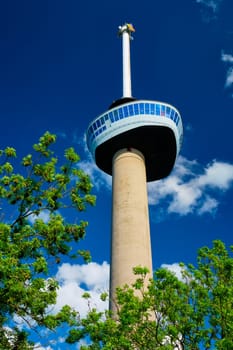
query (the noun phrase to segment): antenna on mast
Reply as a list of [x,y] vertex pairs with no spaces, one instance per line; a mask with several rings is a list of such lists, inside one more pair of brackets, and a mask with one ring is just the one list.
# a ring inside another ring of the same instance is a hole
[[131,73],[130,52],[130,40],[133,39],[131,33],[136,31],[135,30],[132,24],[128,23],[127,23],[122,26],[119,26],[119,33],[118,31],[119,36],[122,36],[122,46],[123,66],[123,98],[128,97],[132,97],[131,82]]

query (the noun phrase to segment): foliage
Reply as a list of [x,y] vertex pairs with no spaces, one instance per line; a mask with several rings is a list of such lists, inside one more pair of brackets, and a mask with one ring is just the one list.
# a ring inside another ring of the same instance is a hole
[[53,155],[52,147],[56,140],[56,136],[46,132],[34,146],[33,154],[27,155],[22,159],[20,173],[16,171],[17,167],[16,160],[16,152],[14,148],[8,147],[0,152],[0,201],[1,206],[0,213],[0,349],[29,349],[33,346],[27,341],[27,334],[16,324],[18,319],[24,320],[28,325],[35,328],[37,325],[53,329],[64,322],[72,324],[75,315],[69,307],[65,307],[56,315],[47,314],[48,307],[55,304],[58,285],[54,278],[48,278],[49,270],[60,262],[62,256],[69,256],[74,257],[80,254],[88,261],[91,257],[87,251],[74,252],[71,248],[74,242],[79,242],[85,235],[87,222],[81,221],[75,223],[67,222],[60,213],[66,208],[84,211],[87,205],[94,205],[96,199],[91,193],[92,186],[88,177],[83,171],[77,168],[79,157],[73,148],[65,149],[64,164],[59,165],[59,159]]
[[117,289],[116,301],[118,308],[117,314],[112,316],[110,312],[101,313],[94,309],[90,311],[86,318],[79,321],[76,328],[71,329],[67,342],[74,343],[86,337],[90,340],[90,345],[81,346],[82,350],[92,349],[115,350],[126,350],[133,349],[148,350],[157,349],[168,350],[233,349],[233,257],[221,241],[214,241],[212,249],[205,247],[199,250],[197,262],[197,267],[180,265],[182,272],[182,279],[178,279],[173,273],[166,269],[160,268],[155,272],[154,279],[150,281],[148,289],[143,286],[147,270],[139,267],[134,271],[137,276],[135,284],[131,287],[126,286]]

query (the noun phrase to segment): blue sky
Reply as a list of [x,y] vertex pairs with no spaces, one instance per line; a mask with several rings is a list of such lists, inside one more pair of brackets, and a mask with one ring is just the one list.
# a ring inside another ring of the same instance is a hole
[[[0,113],[1,117],[0,148],[10,145],[17,149],[19,157],[30,152],[31,146],[47,129],[58,135],[59,152],[67,146],[74,146],[82,159],[81,166],[89,172],[95,185],[94,191],[97,195],[96,208],[90,208],[84,216],[89,222],[87,237],[80,247],[91,249],[93,263],[87,267],[68,262],[60,268],[57,275],[62,284],[57,307],[71,299],[74,307],[86,308],[79,299],[84,286],[92,291],[94,303],[98,303],[98,291],[107,285],[110,252],[111,200],[111,179],[96,168],[85,146],[84,134],[89,122],[108,108],[112,101],[122,96],[122,82],[121,41],[117,36],[118,26],[131,21],[136,29],[131,45],[132,91],[134,97],[171,103],[181,112],[184,128],[184,141],[177,164],[170,176],[162,181],[148,185],[153,262],[154,269],[164,264],[171,265],[181,261],[195,263],[197,249],[205,245],[210,246],[213,239],[222,239],[228,246],[232,244],[233,174],[232,130],[233,124],[233,26],[232,21],[233,5],[232,0],[185,0],[103,1],[28,1],[3,1],[0,6]],[[38,340],[42,349],[66,349],[61,336],[55,345]]]

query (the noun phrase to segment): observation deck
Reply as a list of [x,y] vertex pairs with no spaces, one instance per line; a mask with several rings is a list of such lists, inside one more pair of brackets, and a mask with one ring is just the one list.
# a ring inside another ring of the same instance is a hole
[[168,176],[172,169],[182,144],[183,132],[182,122],[180,114],[176,108],[166,103],[157,101],[141,100],[136,100],[124,103],[110,109],[93,120],[89,125],[86,135],[88,148],[92,155],[98,167],[112,176],[112,158],[117,151],[124,148],[128,149],[134,148],[142,152],[145,158],[147,181],[154,181]]

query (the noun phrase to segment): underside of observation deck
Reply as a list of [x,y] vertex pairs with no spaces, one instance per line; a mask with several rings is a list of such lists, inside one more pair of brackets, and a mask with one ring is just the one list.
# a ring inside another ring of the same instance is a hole
[[163,126],[154,126],[151,125],[147,126],[141,126],[120,134],[103,143],[96,148],[95,154],[95,158],[97,166],[108,174],[112,175],[112,160],[115,153],[121,149],[126,148],[130,151],[130,148],[135,148],[142,152],[145,158],[147,181],[153,181],[161,179],[169,175],[175,163],[177,150],[176,139],[173,131],[169,127]]

